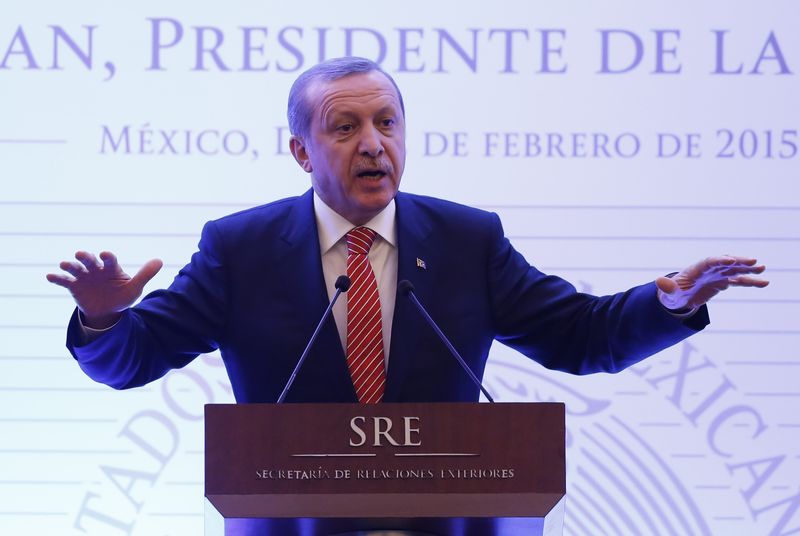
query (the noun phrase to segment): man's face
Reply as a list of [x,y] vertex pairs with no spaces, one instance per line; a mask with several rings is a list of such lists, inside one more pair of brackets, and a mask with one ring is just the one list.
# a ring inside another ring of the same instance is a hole
[[405,163],[405,125],[398,95],[389,79],[378,71],[349,75],[331,82],[314,82],[307,88],[305,98],[313,113],[307,140],[293,136],[290,143],[293,154],[303,169],[310,173],[314,190],[327,205],[355,225],[363,225],[383,209],[394,197],[398,189]]

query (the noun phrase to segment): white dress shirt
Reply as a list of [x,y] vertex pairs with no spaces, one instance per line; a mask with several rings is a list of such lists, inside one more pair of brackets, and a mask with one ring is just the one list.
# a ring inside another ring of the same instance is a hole
[[[382,211],[364,225],[377,233],[375,240],[369,252],[368,257],[376,278],[381,308],[385,363],[388,364],[393,316],[396,296],[398,256],[397,249],[397,234],[395,218],[395,203],[393,199]],[[320,199],[315,192],[313,196],[314,209],[318,232],[323,272],[329,299],[335,294],[335,281],[341,275],[346,275],[347,255],[346,234],[356,226],[337,213]],[[333,314],[343,348],[346,354],[347,322],[347,296],[345,293],[334,306]]]

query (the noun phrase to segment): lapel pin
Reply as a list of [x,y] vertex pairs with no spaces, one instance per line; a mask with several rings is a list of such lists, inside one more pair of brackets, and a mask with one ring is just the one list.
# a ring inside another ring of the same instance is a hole
[[425,270],[427,269],[425,261],[419,258],[416,258],[416,265],[418,269]]

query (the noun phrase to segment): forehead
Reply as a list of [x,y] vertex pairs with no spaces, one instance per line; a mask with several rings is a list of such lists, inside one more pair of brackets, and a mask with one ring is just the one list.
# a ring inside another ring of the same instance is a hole
[[337,111],[364,112],[389,106],[393,106],[399,112],[400,104],[397,92],[389,79],[379,71],[353,74],[331,81],[317,80],[308,87],[306,97],[315,117],[320,118]]

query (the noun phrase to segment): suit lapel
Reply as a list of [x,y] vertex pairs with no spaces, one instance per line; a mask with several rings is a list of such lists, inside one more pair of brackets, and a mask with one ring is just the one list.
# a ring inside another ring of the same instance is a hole
[[[300,282],[295,289],[296,306],[305,321],[303,348],[310,337],[328,305],[328,296],[323,273],[318,234],[314,212],[312,190],[310,190],[296,200],[280,238],[287,244],[288,265],[296,271],[288,280]],[[335,323],[332,314],[325,323],[303,368],[314,370],[314,376],[329,379],[330,386],[318,385],[318,389],[328,389],[348,395],[352,391],[352,401],[356,401],[356,397]],[[302,369],[297,377],[299,381],[303,375]]]
[[[424,305],[427,301],[433,283],[427,272],[427,264],[435,259],[435,252],[429,239],[432,232],[430,222],[415,204],[413,199],[399,192],[395,198],[398,245],[398,281],[409,280],[415,286],[415,293]],[[427,329],[421,316],[408,297],[397,294],[392,329],[387,384],[383,401],[390,402],[397,401],[402,394],[402,388],[411,369],[416,352],[418,332],[422,329]],[[426,264],[426,269],[418,265],[418,259]]]

